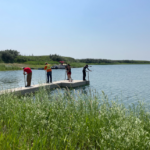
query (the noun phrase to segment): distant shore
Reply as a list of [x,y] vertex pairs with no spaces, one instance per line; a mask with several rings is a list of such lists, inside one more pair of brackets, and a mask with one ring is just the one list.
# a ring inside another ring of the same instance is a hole
[[[44,70],[44,66],[46,65],[33,65],[29,64],[15,63],[0,63],[0,71],[5,71],[18,70],[22,70],[23,67],[29,67],[34,70]],[[150,64],[150,63],[87,63],[90,65],[137,65],[141,64],[142,65],[146,64]],[[85,66],[87,64],[85,63],[70,63],[71,67],[74,68],[81,68]],[[60,68],[52,68],[55,69],[62,69]]]
[[[35,55],[30,56],[26,56],[20,55],[20,52],[15,50],[2,50],[4,51],[0,51],[0,71],[11,70],[19,70],[23,68],[21,67],[29,67],[33,69],[40,69],[44,68],[46,62],[49,64],[51,64],[51,66],[58,65],[63,62],[63,63],[72,65],[71,66],[71,68],[79,68],[83,67],[87,64],[92,65],[117,65],[142,64],[150,64],[150,61],[144,60],[117,60],[103,59],[99,58],[97,59],[91,58],[77,59],[70,57],[62,56],[55,54],[46,55],[40,56],[33,56]],[[57,68],[56,66],[55,69]],[[60,68],[59,66],[58,69]]]

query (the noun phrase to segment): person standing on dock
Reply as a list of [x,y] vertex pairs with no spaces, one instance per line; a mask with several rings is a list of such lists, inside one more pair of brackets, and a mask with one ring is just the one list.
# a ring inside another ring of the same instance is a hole
[[[28,67],[23,67],[23,73],[25,76],[27,72],[27,85],[24,86],[26,87],[31,86],[31,82],[32,74],[32,70]],[[25,74],[25,72],[26,72],[26,73]]]
[[68,65],[66,65],[65,68],[65,80],[66,78],[66,73],[67,75],[67,80],[69,80],[68,75]]
[[45,69],[47,72],[47,83],[49,83],[49,77],[50,79],[50,83],[52,83],[52,72],[51,65],[47,63],[45,63],[44,71]]
[[86,79],[86,70],[87,68],[90,72],[91,71],[88,67],[88,65],[87,65],[83,67],[83,81],[86,81],[85,77]]
[[70,83],[71,81],[72,83],[71,72],[71,68],[69,64],[68,63],[67,69],[68,67],[67,71],[67,75]]

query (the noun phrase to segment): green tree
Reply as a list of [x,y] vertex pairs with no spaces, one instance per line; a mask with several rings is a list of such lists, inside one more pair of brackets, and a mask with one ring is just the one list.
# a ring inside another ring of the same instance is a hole
[[15,58],[20,54],[18,51],[14,50],[10,50],[12,49],[8,50],[0,51],[1,58],[4,62],[9,63],[10,63],[14,62]]

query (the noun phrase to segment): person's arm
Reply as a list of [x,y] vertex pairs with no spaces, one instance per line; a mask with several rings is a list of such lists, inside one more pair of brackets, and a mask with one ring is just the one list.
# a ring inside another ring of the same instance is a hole
[[90,71],[91,71],[88,67],[86,68]]
[[47,66],[45,66],[44,69],[45,71],[47,68]]
[[23,70],[23,74],[26,75],[25,70]]

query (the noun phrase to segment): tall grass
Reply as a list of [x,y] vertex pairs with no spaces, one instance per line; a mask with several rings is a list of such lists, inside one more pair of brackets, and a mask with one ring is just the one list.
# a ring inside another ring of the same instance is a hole
[[7,64],[9,65],[5,64],[0,64],[0,71],[14,70],[21,70],[21,68],[13,65]]
[[61,64],[59,62],[55,61],[28,61],[23,64],[36,65],[41,65],[45,66],[45,62],[46,62],[53,65],[56,64]]
[[89,92],[89,94],[82,94],[78,92],[71,92],[66,90],[64,93],[59,92],[59,90],[52,95],[49,95],[45,89],[42,89],[34,95],[18,97],[10,93],[11,94],[0,95],[0,149],[4,150],[11,149],[17,150],[21,149],[44,150],[59,150],[69,149],[73,150],[90,149],[144,149],[150,149],[150,114],[148,113],[143,105],[139,103],[139,106],[133,106],[128,109],[125,108],[124,105],[120,105],[114,102],[109,102],[107,97],[104,93],[101,96],[93,92]]

